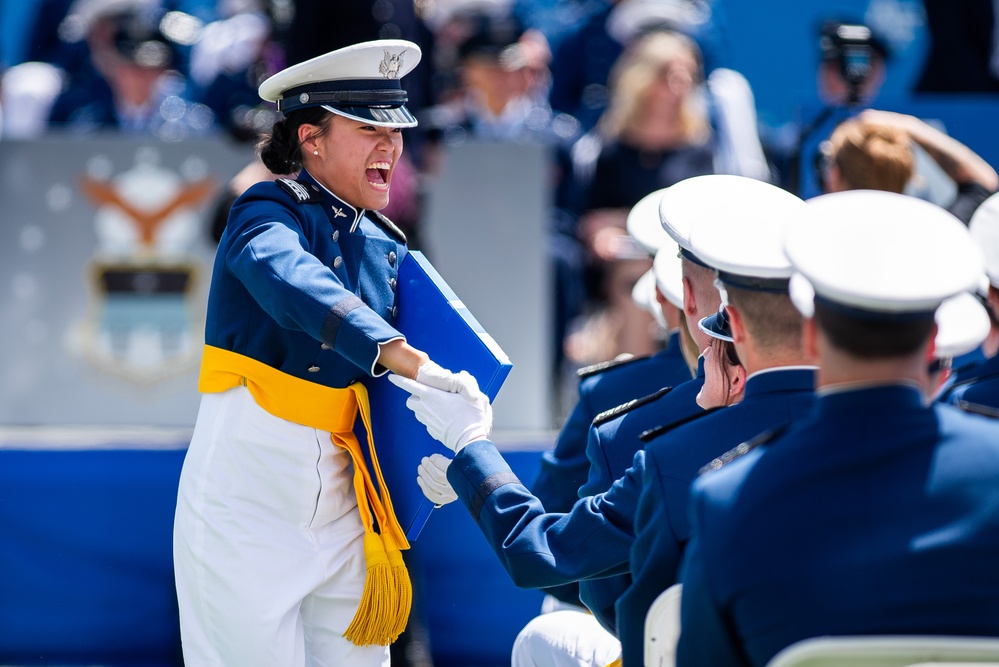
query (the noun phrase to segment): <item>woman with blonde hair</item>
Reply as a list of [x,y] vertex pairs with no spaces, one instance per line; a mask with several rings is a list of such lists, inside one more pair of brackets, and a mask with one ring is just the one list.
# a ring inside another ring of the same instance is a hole
[[[655,351],[652,319],[626,298],[614,299],[613,287],[622,273],[636,277],[649,268],[649,260],[641,253],[633,252],[624,228],[628,211],[646,195],[684,179],[714,172],[714,152],[710,119],[702,90],[703,75],[700,51],[694,41],[678,32],[656,31],[636,40],[622,55],[610,73],[611,100],[596,129],[574,146],[575,208],[581,213],[576,233],[587,251],[591,312],[577,333],[570,337],[570,358],[573,349],[602,350],[601,357],[610,358],[622,353],[649,354]],[[579,338],[606,338],[606,331],[616,332],[612,338],[581,346]],[[606,360],[602,358],[572,359],[583,364]],[[637,263],[641,264],[625,272],[620,267]],[[629,295],[633,281],[619,292]]]

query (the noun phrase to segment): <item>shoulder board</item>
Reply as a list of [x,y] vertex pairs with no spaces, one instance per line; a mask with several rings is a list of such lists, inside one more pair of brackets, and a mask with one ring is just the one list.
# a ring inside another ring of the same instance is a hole
[[387,217],[379,211],[372,210],[368,210],[373,220],[387,232],[401,243],[405,245],[407,242],[407,238],[404,232]]
[[720,468],[734,460],[748,453],[761,445],[768,443],[780,436],[788,427],[787,423],[785,425],[762,433],[746,442],[740,444],[719,457],[714,459],[704,466],[698,472],[698,476]]
[[645,431],[639,435],[641,441],[647,443],[665,433],[685,424],[695,421],[716,411],[726,406],[720,406],[701,411],[675,421],[655,427]]
[[617,368],[649,357],[645,356],[622,355],[614,359],[584,367],[577,371],[577,378],[582,379],[599,374],[610,369]]
[[593,419],[592,424],[598,426],[643,405],[653,402],[671,391],[673,387],[665,387],[649,395],[631,400],[600,413]]
[[295,199],[298,204],[302,204],[321,203],[323,198],[321,192],[314,186],[304,184],[295,180],[284,178],[280,178],[275,181],[278,185]]
[[996,419],[999,419],[999,409],[994,407],[976,403],[969,402],[964,400],[959,400],[956,404],[956,406],[963,411]]

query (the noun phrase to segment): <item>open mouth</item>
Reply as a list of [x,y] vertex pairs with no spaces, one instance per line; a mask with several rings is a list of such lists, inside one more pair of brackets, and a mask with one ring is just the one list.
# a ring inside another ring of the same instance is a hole
[[389,188],[388,180],[391,163],[382,161],[384,162],[374,162],[368,165],[366,169],[366,178],[370,185],[376,188],[385,189]]

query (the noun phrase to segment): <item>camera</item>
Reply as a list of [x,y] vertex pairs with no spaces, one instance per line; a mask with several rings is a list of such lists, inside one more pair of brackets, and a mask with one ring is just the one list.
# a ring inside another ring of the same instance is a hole
[[869,27],[861,24],[851,24],[836,22],[827,22],[822,26],[819,42],[823,60],[834,61],[838,64],[840,75],[849,87],[848,103],[855,104],[860,101],[860,91],[863,85],[870,77],[873,71],[875,58],[884,58],[887,51]]

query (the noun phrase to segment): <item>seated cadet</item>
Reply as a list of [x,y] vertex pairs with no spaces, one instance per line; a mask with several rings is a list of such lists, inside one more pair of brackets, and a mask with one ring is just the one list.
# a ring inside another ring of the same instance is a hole
[[[589,660],[590,656],[607,656],[607,663],[620,653],[613,608],[617,597],[630,585],[630,576],[623,574],[571,584],[592,614],[582,609],[564,609],[537,617],[528,623],[515,640],[512,667],[532,667],[539,664],[600,664],[600,659]],[[697,374],[692,380],[673,387],[667,386],[647,396],[635,399],[597,415],[589,429],[585,458],[589,473],[586,483],[579,488],[577,500],[605,492],[631,467],[635,453],[642,445],[639,435],[650,428],[690,418],[706,407],[698,398],[704,391],[707,364],[697,360]],[[654,216],[653,221],[665,238],[654,242],[661,245],[653,264],[656,300],[676,304],[677,323],[694,349],[706,349],[711,338],[697,328],[691,331],[687,324],[697,322],[695,317],[687,318],[682,310],[687,306],[692,314],[716,311],[719,303],[718,293],[713,286],[713,272],[679,256],[679,246],[670,234],[683,238],[689,219],[681,215],[671,217],[669,234],[664,231],[659,212],[659,200],[650,200],[653,206],[644,213]],[[536,494],[548,512],[555,511],[540,495]],[[648,237],[648,232],[640,232],[635,238]],[[665,317],[671,316],[665,305],[662,310]],[[670,345],[683,345],[677,337]],[[685,284],[690,298],[684,299]],[[682,198],[682,188],[676,192]]]
[[952,404],[978,405],[993,409],[999,409],[999,195],[993,195],[973,215],[970,225],[971,234],[984,254],[988,281],[985,304],[991,320],[991,330],[981,349],[986,360],[976,365],[961,369],[955,369],[955,375],[948,389],[939,398]]
[[[688,349],[700,349],[687,328],[683,301],[684,282],[677,244],[662,227],[658,207],[665,189],[645,198],[629,212],[629,231],[644,248],[664,246],[654,262],[659,271],[650,270],[633,288],[634,301],[657,316],[669,336],[665,349],[651,356],[603,364],[581,372],[580,397],[560,434],[554,450],[543,454],[540,472],[530,490],[548,512],[568,512],[578,499],[603,492],[630,467],[640,432],[657,425],[675,413],[678,418],[699,410],[693,399],[703,380],[703,372],[694,384],[687,361]],[[542,615],[529,622],[515,640],[511,667],[532,667],[540,660],[549,665],[552,652],[593,655],[609,654],[608,662],[620,652],[616,636],[605,630],[580,602],[579,582],[546,589],[547,595],[542,605]],[[620,413],[652,402],[681,385],[690,385],[670,400],[671,409],[663,410],[658,404],[639,429],[608,450],[621,464],[612,468],[590,465],[587,438],[591,439],[598,422],[611,421]],[[704,308],[717,306],[707,270],[702,285],[712,298],[700,302]],[[569,637],[577,637],[584,641],[568,642]]]
[[[774,207],[761,208],[767,215],[748,221],[735,216],[703,217],[691,228],[689,241],[694,252],[716,269],[723,310],[700,323],[712,335],[732,342],[747,374],[744,397],[738,405],[666,431],[645,433],[645,464],[641,495],[635,514],[635,539],[630,556],[631,585],[617,601],[618,634],[622,644],[624,667],[640,667],[643,663],[645,618],[654,599],[677,581],[682,554],[690,535],[687,506],[690,485],[702,467],[718,465],[733,447],[805,415],[813,403],[814,367],[809,364],[801,346],[801,317],[787,294],[791,266],[783,251],[784,236],[791,227],[809,224],[807,205],[786,192],[790,203],[778,214]],[[756,202],[737,199],[731,206],[751,207]],[[712,197],[711,185],[705,182],[702,197]]]
[[683,588],[677,667],[765,666],[780,650],[798,641],[819,636],[888,634],[999,635],[999,514],[999,422],[926,401],[923,392],[934,328],[934,312],[944,299],[976,286],[982,270],[981,256],[964,226],[945,210],[915,198],[885,192],[855,191],[822,196],[810,201],[811,224],[791,229],[784,247],[797,274],[790,285],[794,303],[804,315],[804,349],[818,363],[816,400],[810,415],[742,449],[748,452],[695,480],[691,496],[692,535],[681,571]]
[[937,310],[935,316],[937,332],[934,338],[933,357],[929,365],[929,384],[926,391],[927,397],[933,401],[943,391],[948,389],[954,359],[964,357],[975,350],[979,350],[991,333],[992,321],[985,305],[981,304],[979,295],[968,292],[963,292],[944,301]]
[[[446,478],[470,512],[517,586],[531,588],[626,573],[633,535],[634,509],[640,489],[645,453],[636,451],[631,468],[604,493],[579,500],[568,514],[549,514],[524,488],[491,442],[477,435],[486,431],[492,415],[482,401],[451,401],[441,393],[427,391],[402,377],[389,377],[392,382],[413,394],[407,404],[434,437],[456,452],[454,464],[446,468]],[[683,249],[688,264],[694,265],[685,232],[699,217],[737,217],[749,226],[758,220],[793,214],[803,204],[799,199],[772,185],[744,177],[713,175],[690,179],[672,186],[661,204],[662,219]],[[733,445],[715,453],[712,443],[695,442],[690,446],[705,447],[702,465]],[[671,228],[682,220],[683,235]],[[429,479],[427,470],[421,467],[420,478]]]
[[[659,320],[665,321],[669,336],[665,348],[650,356],[621,358],[587,367],[579,371],[578,400],[563,425],[553,449],[542,454],[538,475],[529,488],[549,512],[567,512],[579,498],[579,489],[587,480],[590,464],[586,454],[587,435],[594,418],[612,408],[669,387],[673,387],[691,379],[692,373],[684,355],[683,342],[679,330],[683,309],[682,279],[679,273],[679,259],[675,259],[676,271],[670,274],[676,278],[663,287],[665,293],[655,306],[659,311]],[[643,239],[655,238],[657,243],[672,242],[674,258],[678,248],[663,229],[659,219],[659,203],[663,190],[641,200],[629,213],[629,230],[640,244],[648,248]],[[574,583],[546,591],[560,601],[579,605],[578,585]],[[557,607],[551,600],[546,600],[545,608]],[[659,232],[645,231],[654,226]],[[607,490],[608,484],[597,492]],[[626,460],[630,466],[630,454]]]

